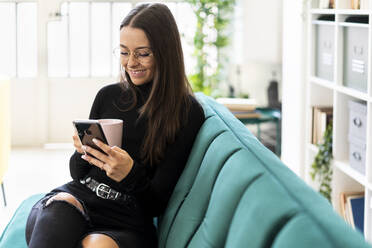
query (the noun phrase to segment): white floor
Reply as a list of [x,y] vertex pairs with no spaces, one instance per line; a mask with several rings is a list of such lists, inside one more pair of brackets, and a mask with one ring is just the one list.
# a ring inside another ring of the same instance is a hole
[[4,182],[5,191],[7,203],[7,207],[4,207],[2,194],[0,192],[0,235],[16,209],[21,202],[26,198],[34,194],[47,192],[54,188],[71,180],[69,172],[69,160],[74,150],[71,144],[65,145],[50,145],[43,148],[14,148],[11,153],[9,169],[5,175]]

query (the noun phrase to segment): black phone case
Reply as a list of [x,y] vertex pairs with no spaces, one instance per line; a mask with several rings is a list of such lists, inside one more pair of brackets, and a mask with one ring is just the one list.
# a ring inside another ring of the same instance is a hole
[[[93,142],[93,138],[95,138],[101,141],[107,145],[107,141],[102,128],[100,124],[97,120],[75,120],[77,121],[73,121],[73,123],[76,129],[79,138],[82,144],[85,145],[89,146],[105,154],[107,154]],[[94,155],[88,154],[92,156]]]

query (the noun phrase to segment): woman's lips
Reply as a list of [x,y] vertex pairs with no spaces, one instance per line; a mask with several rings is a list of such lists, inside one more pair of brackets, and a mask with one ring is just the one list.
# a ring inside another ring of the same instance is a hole
[[129,73],[131,77],[136,78],[140,78],[145,76],[146,74],[146,70],[130,70]]

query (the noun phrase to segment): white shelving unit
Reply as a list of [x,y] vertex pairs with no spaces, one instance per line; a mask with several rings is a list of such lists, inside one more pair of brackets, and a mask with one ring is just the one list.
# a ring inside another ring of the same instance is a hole
[[[372,65],[372,27],[371,23],[372,19],[372,0],[362,0],[364,9],[356,10],[351,9],[351,0],[335,0],[335,9],[318,9],[318,1],[308,1],[308,39],[307,60],[308,70],[305,91],[306,89],[306,134],[305,159],[306,163],[305,170],[305,179],[307,183],[316,187],[309,176],[311,165],[318,150],[316,146],[311,143],[312,121],[312,107],[322,105],[333,106],[333,162],[332,203],[336,211],[340,212],[340,192],[365,191],[364,235],[367,240],[372,242],[372,77],[371,73]],[[364,28],[368,30],[368,57],[366,73],[367,73],[367,92],[363,92],[344,86],[343,72],[344,68],[344,31],[345,27],[353,27]],[[349,125],[349,113],[348,104],[349,100],[356,100],[365,102],[367,106],[367,126],[366,149],[366,171],[365,176],[350,166],[349,159],[349,145],[348,141]],[[332,60],[333,64],[333,80],[327,80],[316,76],[316,27],[319,25],[328,25],[334,33],[333,52]],[[358,15],[369,16],[369,24],[361,24],[345,22],[346,18]],[[330,15],[334,17],[334,21],[322,21],[317,19],[324,15]]]

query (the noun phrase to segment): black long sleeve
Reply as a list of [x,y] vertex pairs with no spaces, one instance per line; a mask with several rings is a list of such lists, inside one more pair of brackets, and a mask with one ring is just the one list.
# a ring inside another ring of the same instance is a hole
[[142,85],[137,87],[139,92],[139,100],[136,107],[128,111],[120,111],[118,107],[120,103],[125,95],[118,84],[113,84],[102,88],[95,98],[90,115],[91,119],[111,118],[122,119],[124,123],[123,130],[122,149],[127,151],[134,161],[134,165],[128,176],[120,182],[115,181],[106,176],[104,172],[80,158],[80,154],[73,154],[70,161],[70,169],[72,178],[77,180],[89,174],[98,181],[109,185],[119,191],[135,196],[138,201],[148,216],[157,216],[163,212],[186,163],[194,141],[199,129],[204,121],[204,114],[202,108],[195,98],[191,96],[192,104],[188,114],[188,120],[177,134],[175,142],[167,146],[164,158],[161,162],[153,166],[143,163],[140,156],[141,148],[145,135],[147,126],[147,122],[143,119],[139,119],[138,109],[142,106],[149,92],[151,85]]
[[146,209],[146,212],[152,216],[159,216],[164,210],[176,184],[183,170],[186,163],[194,141],[198,131],[204,120],[204,115],[198,104],[195,101],[189,114],[189,119],[187,124],[179,133],[175,142],[167,147],[165,158],[157,165],[154,175],[147,175],[149,165],[144,165],[137,161],[135,163],[130,175],[120,183],[120,189],[123,191],[132,192]]

